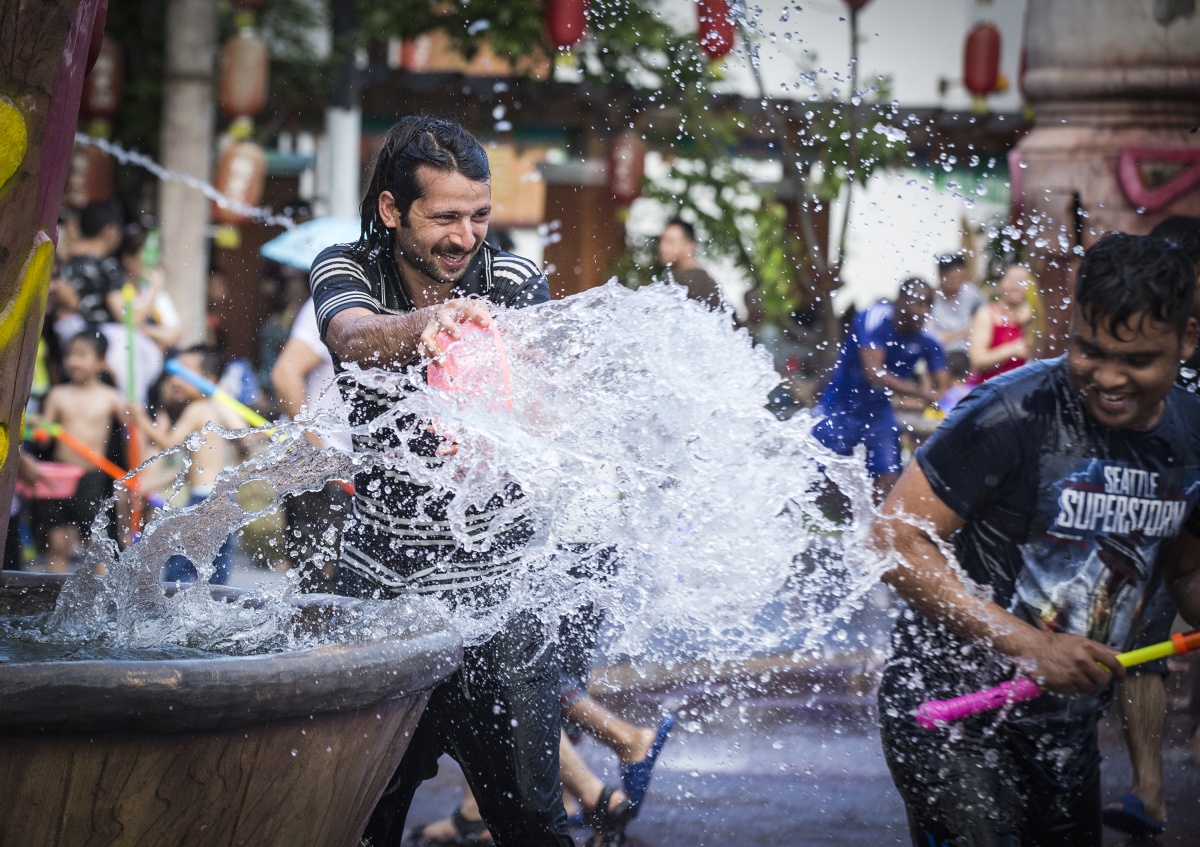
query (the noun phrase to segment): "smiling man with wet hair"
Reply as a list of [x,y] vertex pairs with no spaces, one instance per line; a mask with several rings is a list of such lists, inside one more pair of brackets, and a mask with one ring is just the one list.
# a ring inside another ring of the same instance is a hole
[[[439,331],[457,339],[464,321],[490,327],[492,308],[532,306],[549,300],[548,281],[533,261],[495,249],[485,242],[491,211],[490,169],[483,147],[457,123],[424,116],[403,117],[387,134],[376,157],[361,209],[361,236],[357,243],[331,246],[316,257],[310,277],[318,326],[340,372],[348,364],[397,371],[419,368],[441,352]],[[530,611],[513,614],[490,641],[466,648],[461,669],[434,690],[402,762],[371,817],[364,839],[375,847],[395,847],[402,842],[407,811],[418,783],[436,774],[439,755],[447,752],[460,763],[497,845],[570,846],[558,772],[559,722],[557,661],[550,634]],[[449,515],[450,498],[416,482],[403,470],[374,467],[356,474],[353,513],[344,532],[335,590],[350,596],[386,598],[409,594],[433,595],[458,608],[490,608],[501,601],[533,530],[516,485],[483,506],[465,510],[474,532],[491,536],[490,550],[469,550],[457,543]],[[350,392],[351,424],[363,426],[404,403],[403,388],[355,386]],[[353,436],[359,452],[405,449],[395,432],[385,428]],[[409,449],[435,462],[440,442],[433,436],[406,443]]]
[[[1112,232],[1087,251],[1079,271],[1067,354],[999,376],[970,393],[916,455],[887,499],[872,530],[872,541],[892,560],[883,578],[910,604],[893,630],[893,654],[885,669],[879,695],[882,737],[889,766],[907,805],[913,844],[1096,845],[1102,843],[1097,721],[1123,672],[1115,656],[1137,642],[1157,587],[1164,584],[1178,611],[1195,626],[1200,620],[1200,399],[1173,385],[1181,364],[1196,345],[1197,324],[1190,314],[1196,275],[1187,256],[1159,239]],[[1047,693],[1003,712],[970,717],[951,728],[920,729],[912,713],[921,701],[945,699],[991,687],[1018,674],[1032,676]],[[952,548],[959,567],[951,566],[946,550]]]

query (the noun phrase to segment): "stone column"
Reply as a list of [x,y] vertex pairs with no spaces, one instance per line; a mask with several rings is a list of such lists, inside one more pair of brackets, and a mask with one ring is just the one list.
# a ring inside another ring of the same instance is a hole
[[1040,0],[1028,4],[1024,41],[1025,71],[1021,80],[1023,92],[1036,113],[1036,126],[1018,145],[1011,158],[1014,194],[1034,271],[1039,277],[1048,314],[1043,354],[1062,352],[1078,255],[1103,234],[1113,230],[1145,234],[1169,214],[1200,215],[1200,23],[1195,3],[1168,0]]

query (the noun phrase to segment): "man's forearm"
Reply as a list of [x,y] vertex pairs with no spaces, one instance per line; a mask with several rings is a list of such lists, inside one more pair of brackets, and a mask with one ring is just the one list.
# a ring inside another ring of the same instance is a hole
[[368,315],[359,317],[338,330],[336,338],[329,338],[329,347],[343,363],[353,363],[363,367],[401,368],[417,357],[420,338],[430,319],[424,309],[401,315]]
[[1038,631],[992,602],[973,593],[953,569],[942,551],[925,533],[897,517],[881,519],[874,532],[878,544],[890,546],[899,561],[881,577],[898,592],[912,607],[931,620],[938,622],[960,636],[987,641],[999,652],[1011,656],[1031,655],[1034,651],[1031,642],[1039,637]]

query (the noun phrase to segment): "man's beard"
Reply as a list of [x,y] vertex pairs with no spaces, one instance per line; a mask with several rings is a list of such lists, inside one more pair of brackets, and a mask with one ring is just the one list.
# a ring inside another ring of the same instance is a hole
[[440,283],[452,284],[461,281],[471,264],[471,260],[478,253],[482,246],[482,240],[470,251],[464,251],[458,255],[467,255],[467,261],[461,269],[453,275],[449,275],[439,267],[433,251],[423,251],[415,245],[407,244],[397,227],[396,250],[396,258],[398,262],[402,260],[422,274]]

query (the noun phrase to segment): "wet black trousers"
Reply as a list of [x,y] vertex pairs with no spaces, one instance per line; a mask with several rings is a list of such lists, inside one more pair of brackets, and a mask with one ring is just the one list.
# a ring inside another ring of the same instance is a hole
[[416,789],[421,782],[436,775],[438,758],[446,752],[460,764],[498,847],[573,847],[563,806],[558,760],[559,736],[559,677],[555,648],[540,622],[530,613],[520,613],[486,644],[465,649],[462,667],[434,691],[404,757],[372,815],[363,838],[372,847],[398,847],[402,842],[406,816]]
[[1002,727],[991,734],[965,727],[951,739],[949,730],[921,730],[909,710],[890,708],[885,696],[880,696],[881,734],[888,767],[905,803],[913,847],[1100,847],[1102,840],[1100,772],[1097,751],[1095,767],[1083,768],[1077,778],[1064,780],[1038,759],[1033,744],[1005,737]]

